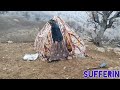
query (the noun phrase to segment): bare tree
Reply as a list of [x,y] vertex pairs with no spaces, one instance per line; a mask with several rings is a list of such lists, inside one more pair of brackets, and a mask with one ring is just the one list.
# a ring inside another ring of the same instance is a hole
[[31,18],[30,17],[29,13],[30,12],[27,11],[23,12],[23,16],[27,19]]
[[105,32],[107,28],[111,28],[112,27],[114,22],[115,22],[118,17],[120,17],[120,11],[93,11],[91,12],[90,13],[91,20],[90,23],[91,21],[94,25],[95,26],[95,30],[98,29],[99,29],[98,33],[94,32],[97,34],[95,38],[93,40],[94,43],[99,46],[102,46],[102,42],[104,33]]

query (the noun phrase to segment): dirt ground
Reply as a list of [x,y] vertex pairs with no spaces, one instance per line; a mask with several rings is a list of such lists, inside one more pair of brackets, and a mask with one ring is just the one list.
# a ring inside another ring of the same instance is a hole
[[29,53],[30,54],[35,53],[35,51],[33,49],[33,42],[29,43],[14,43],[10,44],[6,43],[0,43],[0,79],[84,79],[83,75],[83,71],[87,69],[87,68],[96,67],[104,60],[107,62],[109,68],[110,67],[115,67],[120,65],[120,56],[118,56],[114,53],[112,52],[102,53],[98,51],[95,50],[96,45],[95,47],[93,44],[89,43],[87,43],[88,47],[87,48],[87,52],[89,56],[90,57],[76,59],[61,61],[49,63],[42,61],[38,59],[35,61],[25,61],[22,59],[24,55]]

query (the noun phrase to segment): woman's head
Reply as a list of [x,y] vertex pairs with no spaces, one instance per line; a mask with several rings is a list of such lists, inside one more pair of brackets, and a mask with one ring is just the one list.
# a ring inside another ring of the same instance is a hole
[[56,23],[56,21],[52,19],[48,21],[50,25],[54,25],[52,24]]

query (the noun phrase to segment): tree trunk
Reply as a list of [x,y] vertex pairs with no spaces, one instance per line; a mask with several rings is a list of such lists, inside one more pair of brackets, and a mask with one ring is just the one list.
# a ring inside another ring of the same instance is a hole
[[97,35],[94,39],[94,44],[96,44],[98,46],[102,47],[102,43],[103,37],[105,31],[105,27],[100,27],[100,30]]

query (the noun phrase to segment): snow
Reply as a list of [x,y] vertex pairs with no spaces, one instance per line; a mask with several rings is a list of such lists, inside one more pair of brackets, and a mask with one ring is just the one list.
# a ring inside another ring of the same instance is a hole
[[24,54],[26,55],[22,58],[25,60],[32,60],[30,61],[35,60],[37,59],[39,54],[37,53],[35,54]]

